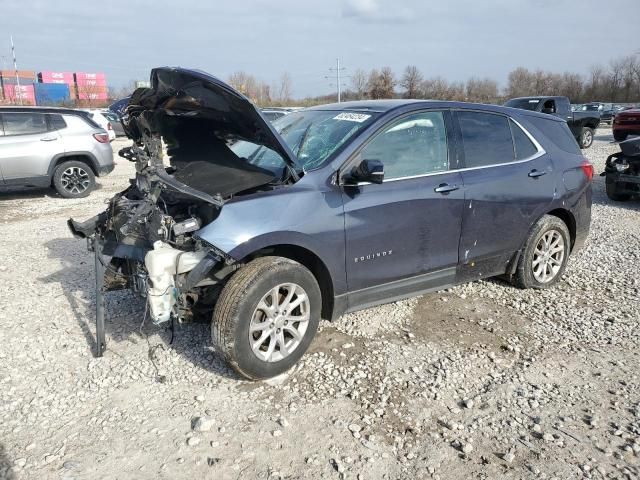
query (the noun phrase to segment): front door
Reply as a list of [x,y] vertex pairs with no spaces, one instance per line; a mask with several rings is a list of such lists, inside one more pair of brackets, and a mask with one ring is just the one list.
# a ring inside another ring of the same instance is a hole
[[0,136],[0,162],[4,179],[7,184],[16,183],[22,183],[26,179],[32,179],[43,178],[47,176],[51,160],[60,148],[52,150],[52,143],[60,142],[60,138],[57,132],[48,130],[45,114],[34,112],[3,112],[1,116],[4,127],[4,136]]
[[424,111],[407,115],[392,121],[359,152],[355,164],[362,160],[380,160],[384,166],[384,182],[380,184],[360,184],[356,186],[343,186],[346,240],[346,266],[350,309],[380,303],[453,282],[457,262],[464,191],[460,173],[451,171],[453,149],[448,134],[451,119],[449,111]]

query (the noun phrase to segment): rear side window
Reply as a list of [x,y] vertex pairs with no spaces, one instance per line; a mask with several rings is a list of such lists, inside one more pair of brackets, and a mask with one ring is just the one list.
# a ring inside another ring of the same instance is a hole
[[56,114],[50,114],[49,117],[50,130],[60,130],[66,128],[66,123],[63,118],[62,115]]
[[511,120],[509,121],[511,128],[515,147],[516,159],[519,160],[523,160],[533,156],[538,152],[537,148],[524,131],[514,122]]
[[577,142],[571,131],[566,123],[538,117],[531,116],[527,116],[527,120],[531,123],[559,148],[566,152],[580,155],[581,153]]
[[22,135],[43,133],[47,131],[47,126],[44,113],[29,113],[31,112],[20,113],[6,112],[2,114],[5,135]]
[[506,116],[482,112],[458,111],[457,115],[461,129],[465,159],[465,166],[469,168],[485,166],[511,162],[515,160],[514,148],[509,121]]

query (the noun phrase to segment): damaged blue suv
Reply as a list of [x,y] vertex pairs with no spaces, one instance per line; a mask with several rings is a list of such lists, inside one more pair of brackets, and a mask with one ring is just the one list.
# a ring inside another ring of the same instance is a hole
[[68,221],[74,236],[86,238],[96,257],[98,356],[104,351],[104,291],[129,288],[146,298],[153,323],[184,322],[200,316],[210,319],[213,344],[238,373],[252,379],[272,378],[294,365],[309,347],[321,318],[335,319],[344,313],[487,277],[505,276],[520,288],[546,288],[560,280],[570,255],[584,243],[590,224],[592,167],[584,158],[566,123],[550,115],[496,106],[434,101],[396,100],[350,102],[316,107],[292,113],[270,124],[246,97],[204,72],[175,68],[153,69],[150,88],[134,92],[122,121],[134,145],[119,154],[136,163],[136,175],[129,188],[112,198],[106,211],[84,222]]

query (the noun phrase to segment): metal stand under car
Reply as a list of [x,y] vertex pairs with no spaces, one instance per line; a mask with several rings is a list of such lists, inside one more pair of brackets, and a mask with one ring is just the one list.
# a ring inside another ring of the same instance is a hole
[[96,357],[102,357],[106,348],[105,329],[105,321],[104,317],[105,311],[104,279],[105,271],[104,259],[102,254],[103,248],[102,241],[98,234],[95,234],[90,240],[92,248],[94,252],[95,262],[95,276],[96,316]]

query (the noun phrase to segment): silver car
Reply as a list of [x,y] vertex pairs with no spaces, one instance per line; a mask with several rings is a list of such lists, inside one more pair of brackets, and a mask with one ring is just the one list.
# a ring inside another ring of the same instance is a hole
[[95,187],[95,176],[106,175],[114,169],[113,153],[107,132],[97,124],[84,112],[70,109],[43,107],[0,107],[0,190],[15,187],[46,187],[53,186],[62,197],[75,198],[87,196]]

